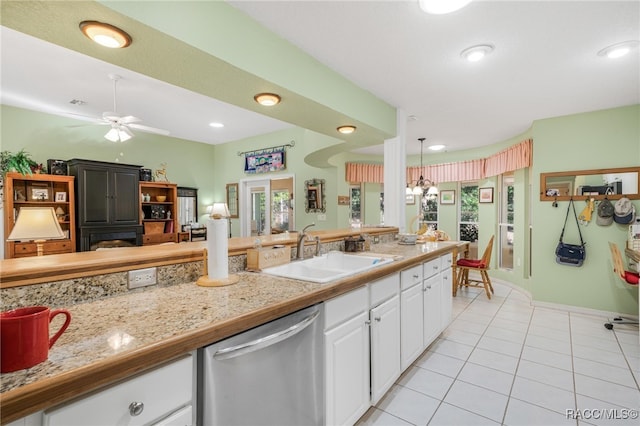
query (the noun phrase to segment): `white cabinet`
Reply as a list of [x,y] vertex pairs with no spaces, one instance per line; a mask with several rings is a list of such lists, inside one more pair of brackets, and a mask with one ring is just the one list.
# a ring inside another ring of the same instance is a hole
[[367,287],[363,287],[325,302],[325,383],[326,425],[352,425],[366,412],[370,405],[369,384],[369,360],[368,291]]
[[441,317],[442,321],[441,326],[441,330],[443,330],[452,322],[452,305],[453,275],[453,270],[451,269],[452,263],[452,254],[450,253],[441,257],[441,287],[441,310],[442,308]]
[[194,364],[192,355],[190,355],[186,357],[137,376],[98,392],[44,412],[44,426],[99,425],[125,425],[129,426],[153,424],[172,425],[179,423],[169,420],[176,414],[180,420],[180,425],[193,425],[193,418],[186,415],[192,413]]
[[400,312],[399,289],[399,274],[394,274],[369,284],[371,301],[370,319],[371,327],[371,339],[370,343],[371,359],[371,404],[375,405],[390,388],[401,374],[400,347]]
[[423,320],[424,322],[422,347],[425,348],[433,342],[439,334],[441,330],[442,321],[441,317],[442,311],[441,305],[442,301],[441,292],[441,277],[439,273],[424,280],[422,288],[423,296]]
[[401,331],[400,335],[401,339],[401,368],[403,371],[410,366],[413,361],[423,352],[423,330],[424,326],[423,317],[423,293],[421,284],[416,284],[401,293]]
[[448,254],[425,262],[421,265],[413,267],[401,272],[401,293],[400,300],[401,322],[401,367],[403,371],[433,342],[444,328],[451,322],[452,308],[452,295],[451,291],[452,281],[452,254]]

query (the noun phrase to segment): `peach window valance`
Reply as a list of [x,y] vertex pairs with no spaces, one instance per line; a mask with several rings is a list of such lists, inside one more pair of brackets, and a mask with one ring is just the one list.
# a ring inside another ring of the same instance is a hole
[[[486,158],[450,163],[445,163],[425,166],[421,168],[416,166],[406,167],[407,182],[416,182],[421,175],[426,178],[436,183],[448,182],[469,181],[477,180],[501,174],[531,166],[532,159],[533,139],[527,139]],[[384,177],[384,169],[382,164],[346,163],[346,180],[353,183],[362,182],[383,183]]]
[[346,168],[345,181],[352,183],[384,183],[384,168],[382,164],[352,163],[346,163]]

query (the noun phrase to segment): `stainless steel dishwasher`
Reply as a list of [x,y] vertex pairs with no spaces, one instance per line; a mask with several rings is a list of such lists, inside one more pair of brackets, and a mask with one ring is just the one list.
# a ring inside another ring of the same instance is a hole
[[323,344],[322,319],[323,305],[319,304],[288,315],[206,347],[201,352],[201,397],[198,402],[200,409],[198,423],[204,426],[260,425],[324,425]]

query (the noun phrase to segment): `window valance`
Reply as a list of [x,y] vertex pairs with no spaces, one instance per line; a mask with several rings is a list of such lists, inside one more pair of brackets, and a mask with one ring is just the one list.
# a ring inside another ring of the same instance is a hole
[[[415,182],[421,175],[437,183],[447,182],[470,181],[477,180],[513,171],[531,166],[532,159],[533,139],[527,139],[486,158],[450,163],[446,163],[423,166],[422,170],[416,166],[406,167],[407,181]],[[346,180],[353,183],[362,182],[383,183],[384,168],[382,164],[346,163]]]
[[346,168],[345,181],[352,183],[384,183],[384,166],[381,164],[353,163],[346,163]]

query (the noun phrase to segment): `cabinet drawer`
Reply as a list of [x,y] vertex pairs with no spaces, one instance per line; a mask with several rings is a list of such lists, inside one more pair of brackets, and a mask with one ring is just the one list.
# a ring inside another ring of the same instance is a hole
[[453,256],[451,252],[440,257],[441,263],[441,271],[444,271],[451,267],[453,262]]
[[422,270],[422,266],[418,265],[406,270],[401,271],[401,289],[405,290],[409,288],[418,283],[422,282],[423,277]]
[[369,284],[370,289],[369,293],[370,297],[369,307],[374,307],[388,299],[399,293],[399,274],[392,274],[392,275],[382,278]]
[[161,233],[157,234],[143,234],[143,245],[156,244],[164,243],[169,242],[177,242],[177,233]]
[[[44,411],[44,426],[99,425],[125,425],[130,426],[147,424],[159,420],[179,408],[190,404],[192,400],[193,364],[192,355],[182,359],[163,366],[108,388],[59,407]],[[131,415],[130,408],[132,403],[143,403],[143,409],[138,415]]]
[[368,288],[364,286],[345,294],[329,300],[325,302],[325,325],[324,330],[327,330],[342,322],[347,320],[369,309],[368,304]]
[[[48,242],[43,242],[44,255],[52,254],[69,253],[73,252],[73,246],[70,240],[60,240],[62,241]],[[18,242],[14,246],[14,257],[18,257],[37,256],[37,247],[36,243]]]
[[441,265],[441,261],[440,258],[436,258],[431,260],[424,263],[423,264],[423,278],[426,279],[440,272]]

